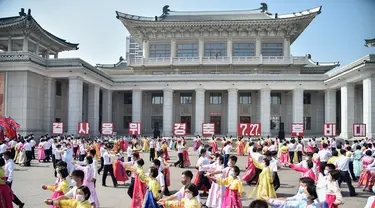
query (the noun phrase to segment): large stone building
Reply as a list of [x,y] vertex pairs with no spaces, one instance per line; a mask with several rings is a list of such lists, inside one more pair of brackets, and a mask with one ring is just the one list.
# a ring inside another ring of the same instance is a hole
[[260,9],[236,11],[184,12],[170,11],[168,6],[164,7],[162,16],[144,17],[117,12],[117,17],[143,50],[143,56],[128,56],[127,63],[121,58],[118,64],[92,66],[79,58],[58,58],[58,52],[78,49],[78,44],[73,44],[55,36],[39,25],[30,13],[20,12],[19,16],[0,18],[0,70],[4,77],[1,84],[4,85],[2,111],[4,115],[12,117],[20,123],[22,133],[51,133],[53,122],[62,122],[67,133],[78,134],[78,122],[89,122],[91,135],[99,135],[101,122],[113,122],[115,133],[123,135],[128,133],[129,122],[141,122],[142,134],[151,135],[156,128],[165,136],[173,135],[175,123],[185,123],[187,135],[202,135],[202,123],[214,123],[216,135],[237,135],[241,130],[239,123],[261,124],[260,134],[264,136],[270,135],[277,136],[283,129],[287,136],[291,136],[293,124],[303,124],[304,135],[322,135],[325,122],[336,124],[337,135],[350,139],[353,135],[353,124],[360,123],[355,135],[363,134],[362,123],[367,125],[365,131],[367,136],[372,137],[375,133],[375,123],[371,123],[375,117],[375,85],[373,75],[375,55],[369,55],[339,69],[333,69],[340,64],[336,62],[329,63],[313,62],[310,55],[291,56],[290,46],[321,11],[321,7],[289,14],[272,14],[267,11],[267,5],[263,4]]

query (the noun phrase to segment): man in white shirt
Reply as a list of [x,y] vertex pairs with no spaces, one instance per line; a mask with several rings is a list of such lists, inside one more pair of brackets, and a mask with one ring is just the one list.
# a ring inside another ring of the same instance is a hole
[[[14,162],[10,157],[12,152],[6,151],[3,155],[5,163],[4,168],[4,175],[6,179],[6,183],[10,188],[12,187],[13,179],[14,166]],[[15,194],[14,195],[13,202],[20,207],[24,207],[24,203],[21,202]],[[1,169],[1,165],[0,167]],[[2,158],[1,159],[2,161]]]
[[289,153],[290,163],[293,164],[294,153],[297,145],[296,146],[296,141],[293,139],[292,138],[289,144],[288,143],[288,147]]
[[178,159],[180,159],[176,162],[174,164],[175,168],[178,164],[180,168],[184,168],[183,152],[183,145],[181,140],[178,140],[177,144],[176,148],[177,146]]
[[155,143],[155,138],[152,138],[150,142],[150,161],[152,162],[154,160],[155,156],[155,149],[156,143],[155,145],[156,141]]
[[228,165],[229,158],[231,149],[231,142],[229,141],[227,141],[225,147],[223,147],[224,157],[224,167],[225,169]]
[[54,166],[55,170],[54,173],[55,177],[57,177],[56,166],[56,164],[62,160],[62,156],[63,152],[61,149],[61,145],[59,144],[57,144],[56,147],[53,152],[55,160],[55,168]]
[[153,166],[158,169],[158,177],[157,175],[156,180],[159,182],[160,186],[160,190],[162,194],[168,196],[165,193],[166,188],[167,188],[164,175],[160,170],[160,168],[159,168],[161,163],[160,162],[158,159],[155,159],[153,162]]
[[0,157],[2,157],[5,152],[6,152],[8,147],[6,143],[2,141],[0,141]]
[[32,147],[29,140],[28,140],[24,143],[24,147],[26,158],[25,166],[31,166],[32,154]]
[[272,152],[277,150],[276,149],[275,141],[271,141],[271,145],[268,147],[268,151]]
[[42,140],[44,141],[43,146],[46,157],[44,160],[44,162],[49,162],[50,160],[50,152],[51,154],[50,149],[52,146],[52,142],[51,144],[48,140],[47,142],[47,139]]
[[17,143],[14,138],[9,141],[9,145],[11,153],[11,158],[14,159],[15,155],[15,147]]
[[103,155],[104,167],[102,179],[102,186],[106,187],[106,182],[107,174],[109,173],[112,179],[114,187],[117,187],[117,181],[114,175],[113,167],[112,162],[112,155],[110,155],[108,151],[110,148],[107,146],[105,146],[105,150]]
[[358,194],[355,192],[355,188],[353,187],[349,173],[349,167],[350,157],[349,159],[346,155],[346,150],[342,149],[340,151],[341,154],[342,155],[337,158],[335,164],[336,162],[337,170],[341,171],[340,172],[340,178],[338,181],[340,187],[343,180],[344,181],[347,183],[350,192],[350,196],[355,196]]
[[295,150],[297,153],[298,162],[300,163],[302,160],[302,152],[303,146],[301,142],[302,141],[297,141],[296,148]]
[[[127,192],[131,199],[133,196],[134,185],[135,179],[135,175],[136,175],[135,171],[131,171],[130,175],[131,177],[130,185]],[[133,159],[129,162],[123,162],[122,165],[125,166],[133,166],[137,165],[137,162],[140,158],[140,156],[138,152],[134,152],[132,158]],[[143,163],[145,162],[142,159]]]
[[[281,166],[277,158],[277,151],[273,151],[269,153],[270,163],[270,167],[269,165],[272,175],[273,181],[275,192],[280,186],[280,180],[277,172],[279,167]],[[267,155],[267,152],[266,153]]]
[[326,165],[327,165],[328,160],[332,155],[330,151],[328,149],[328,145],[327,143],[323,143],[322,145],[323,149],[318,152],[317,160],[318,159],[320,159],[320,172],[323,173]]
[[31,148],[32,154],[32,159],[36,159],[35,156],[35,149],[36,143],[33,136],[31,136],[30,141]]

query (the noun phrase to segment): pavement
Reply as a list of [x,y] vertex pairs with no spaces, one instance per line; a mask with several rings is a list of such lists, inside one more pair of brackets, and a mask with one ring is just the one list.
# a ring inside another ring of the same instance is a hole
[[[54,184],[55,180],[53,173],[52,163],[40,163],[33,159],[31,167],[21,167],[17,165],[15,167],[13,187],[14,193],[25,203],[25,208],[39,208],[48,207],[43,201],[52,196],[52,192],[42,190],[41,185],[45,184],[50,185]],[[97,179],[97,185],[96,189],[101,208],[127,208],[130,206],[131,200],[127,194],[127,188],[129,184],[129,181],[124,184],[120,182],[120,186],[115,189],[112,185],[111,177],[107,177],[107,187],[101,187],[101,174]],[[279,175],[281,183],[281,187],[277,191],[278,197],[286,197],[293,196],[296,192],[298,188],[298,180],[301,176],[301,174],[287,168],[279,170]],[[345,204],[339,207],[342,208],[361,208],[365,206],[368,197],[374,195],[373,193],[363,192],[361,188],[355,188],[359,195],[355,197],[349,197],[349,192],[345,183],[342,184],[342,192]],[[171,185],[169,189],[173,194],[183,186],[180,182],[181,173],[185,170],[191,170],[195,175],[197,171],[194,167],[192,167],[181,169],[182,168],[171,167]],[[248,196],[253,188],[244,183],[244,189],[247,195],[242,198],[243,207],[248,207],[253,199],[249,199]],[[237,164],[241,170],[241,178],[244,173],[247,162],[247,156],[240,156]],[[189,152],[191,163],[195,166],[198,157],[191,147]],[[145,171],[149,167],[150,163],[148,160],[149,156],[149,152],[140,154],[145,161]],[[170,152],[171,162],[177,161],[177,154],[174,150]],[[205,201],[205,197],[201,198]]]

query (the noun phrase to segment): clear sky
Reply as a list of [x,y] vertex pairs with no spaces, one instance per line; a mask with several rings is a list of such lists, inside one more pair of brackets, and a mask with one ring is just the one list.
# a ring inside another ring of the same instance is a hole
[[163,5],[170,5],[171,11],[199,11],[222,10],[239,10],[260,8],[260,2],[266,2],[270,13],[285,14],[304,10],[319,6],[323,6],[321,14],[317,16],[296,41],[292,44],[291,51],[292,55],[301,56],[311,53],[313,61],[326,62],[340,61],[341,65],[349,63],[368,54],[375,53],[375,47],[369,48],[364,47],[364,39],[370,39],[375,38],[375,0],[252,0],[143,0],[23,0],[0,0],[0,17],[17,16],[20,8],[31,9],[33,16],[42,27],[57,36],[73,43],[79,43],[79,50],[61,53],[58,57],[78,57],[94,65],[98,63],[116,63],[121,55],[125,58],[125,38],[128,34],[125,28],[116,17],[115,11],[150,17],[161,15]]

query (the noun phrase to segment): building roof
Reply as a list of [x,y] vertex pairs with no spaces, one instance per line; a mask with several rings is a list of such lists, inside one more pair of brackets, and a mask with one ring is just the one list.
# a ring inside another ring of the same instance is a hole
[[301,73],[308,74],[317,74],[315,73],[321,74],[325,73],[341,65],[340,64],[339,62],[316,62],[311,59],[311,55],[309,53],[307,63],[301,71]]
[[64,39],[58,37],[49,32],[41,27],[37,22],[31,15],[31,11],[29,8],[28,14],[24,13],[24,9],[21,9],[21,12],[19,12],[19,16],[8,17],[4,18],[0,18],[0,30],[4,31],[5,32],[10,31],[14,31],[18,29],[26,29],[26,28],[35,33],[40,35],[42,39],[47,39],[58,45],[60,49],[60,51],[69,50],[77,50],[79,44],[72,43],[68,42]]
[[373,39],[365,39],[365,46],[368,47],[375,47],[375,38]]
[[118,62],[114,64],[96,64],[95,68],[106,69],[127,69],[128,67],[127,61],[124,60],[122,56],[120,57]]

